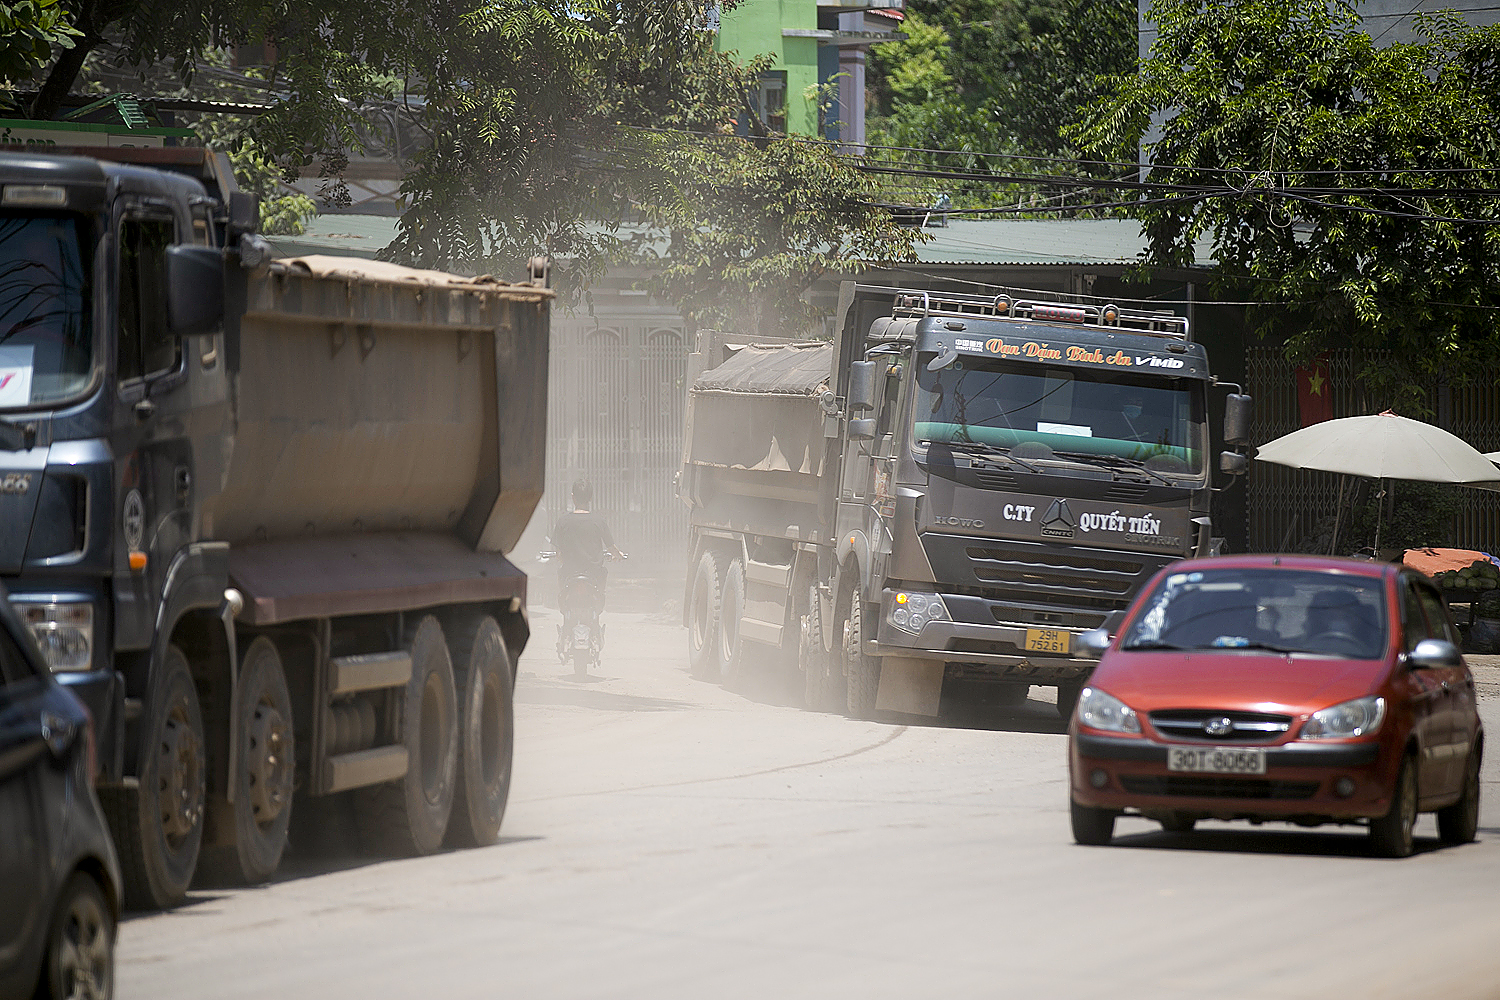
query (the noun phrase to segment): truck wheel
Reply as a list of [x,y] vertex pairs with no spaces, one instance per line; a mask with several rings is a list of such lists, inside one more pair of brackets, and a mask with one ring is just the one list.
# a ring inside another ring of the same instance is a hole
[[697,677],[708,679],[716,677],[723,575],[720,556],[712,551],[706,551],[700,560],[694,578],[689,614],[689,659],[691,672]]
[[257,885],[276,871],[286,844],[291,815],[295,773],[295,747],[291,704],[281,659],[273,642],[263,635],[251,642],[241,661],[239,715],[233,722],[232,738],[239,740],[236,773],[228,775],[234,791],[232,810],[236,842],[233,846],[205,848],[200,867],[218,879]]
[[400,714],[402,742],[408,751],[408,771],[402,779],[356,791],[356,810],[362,838],[371,851],[392,855],[420,855],[434,852],[442,845],[454,799],[458,734],[456,698],[452,666],[442,630],[436,618],[431,615],[423,616],[408,646],[412,659],[412,676],[404,691]]
[[47,1000],[69,1000],[76,997],[113,997],[116,927],[112,911],[96,879],[82,872],[74,872],[59,897],[49,930],[42,984],[36,995]]
[[138,786],[102,789],[101,799],[117,845],[124,881],[126,903],[132,909],[158,909],[173,906],[185,896],[196,868],[203,835],[206,787],[206,752],[200,704],[186,657],[176,645],[169,645],[148,698],[138,762]]
[[799,643],[799,666],[804,676],[804,693],[805,705],[808,710],[818,712],[830,711],[832,682],[829,669],[829,658],[823,644],[820,602],[815,595],[809,606],[806,621]]
[[862,629],[863,603],[861,589],[856,586],[852,592],[846,641],[844,651],[847,679],[847,713],[851,718],[868,719],[873,717],[880,676],[880,659],[866,655],[863,651],[864,634]]
[[508,797],[513,753],[513,689],[511,661],[501,630],[493,618],[486,615],[468,635],[469,644],[452,650],[452,660],[461,666],[462,688],[459,707],[458,773],[447,840],[454,846],[487,846],[497,842]]
[[727,688],[738,688],[744,679],[744,654],[739,632],[740,619],[743,613],[745,593],[743,563],[738,559],[733,559],[724,575],[719,630],[718,679]]

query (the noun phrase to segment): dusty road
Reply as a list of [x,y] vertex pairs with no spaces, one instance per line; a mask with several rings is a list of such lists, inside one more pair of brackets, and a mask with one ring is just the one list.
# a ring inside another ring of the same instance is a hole
[[[1081,849],[1070,842],[1065,804],[1064,736],[1039,688],[1025,709],[976,729],[855,722],[741,698],[687,676],[681,629],[641,616],[610,616],[603,679],[579,684],[563,673],[548,649],[555,618],[542,616],[519,680],[516,775],[502,845],[408,861],[301,860],[269,888],[198,894],[177,912],[130,919],[120,933],[119,995],[129,1000],[181,998],[391,998],[1148,997],[1159,998],[1500,997],[1500,754],[1489,754],[1480,842],[1439,850],[1430,816],[1420,826],[1422,853],[1403,862],[1367,858],[1362,832],[1211,824],[1188,836],[1168,835],[1146,821],[1122,821],[1114,847]],[[1500,699],[1482,702],[1489,732],[1500,733]]]

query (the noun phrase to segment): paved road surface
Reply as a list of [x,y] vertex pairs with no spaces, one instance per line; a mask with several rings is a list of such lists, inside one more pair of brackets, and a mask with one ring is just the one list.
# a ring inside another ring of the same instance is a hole
[[[126,922],[120,938],[119,995],[136,998],[590,998],[971,997],[1454,998],[1500,995],[1500,759],[1491,752],[1479,843],[1439,850],[1430,817],[1422,820],[1422,853],[1403,862],[1368,858],[1362,832],[1218,824],[1178,837],[1144,821],[1121,821],[1115,846],[1088,849],[1071,844],[1065,805],[1065,739],[1041,688],[1024,710],[978,729],[854,722],[742,698],[687,676],[680,628],[643,616],[610,616],[605,679],[579,684],[563,674],[547,646],[556,619],[543,614],[520,677],[516,774],[502,845],[407,861],[299,860],[272,887],[195,894],[187,907]],[[1489,732],[1500,733],[1500,700],[1483,702]]]

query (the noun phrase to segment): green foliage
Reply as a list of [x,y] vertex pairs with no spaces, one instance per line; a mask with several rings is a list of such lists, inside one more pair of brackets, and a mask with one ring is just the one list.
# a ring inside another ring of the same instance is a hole
[[[1318,0],[1155,0],[1149,15],[1159,26],[1159,37],[1138,75],[1118,77],[1110,94],[1091,104],[1076,137],[1085,147],[1104,152],[1147,138],[1152,181],[1184,186],[1178,193],[1138,208],[1150,243],[1149,263],[1169,265],[1187,261],[1198,238],[1210,237],[1225,279],[1268,306],[1255,312],[1263,333],[1286,338],[1289,356],[1302,362],[1332,347],[1355,347],[1364,360],[1360,375],[1378,405],[1421,411],[1421,385],[1441,371],[1454,376],[1500,359],[1500,204],[1494,196],[1500,152],[1500,27],[1466,28],[1453,16],[1420,16],[1417,42],[1377,47],[1350,6]],[[1159,137],[1147,134],[1154,118],[1161,123]]]
[[846,274],[860,269],[864,262],[910,259],[914,243],[926,237],[919,231],[899,226],[868,202],[868,181],[827,147],[785,139],[762,144],[731,136],[704,143],[659,136],[650,138],[652,170],[638,192],[643,222],[652,230],[670,232],[669,244],[649,284],[654,292],[681,304],[685,315],[696,323],[752,333],[798,334],[813,329],[818,314],[803,298],[814,283],[831,272]]
[[[59,0],[0,0],[0,84],[12,85],[28,82],[47,66],[54,56],[54,50],[71,48],[80,32],[72,26]],[[9,95],[0,94],[0,107],[9,106]]]

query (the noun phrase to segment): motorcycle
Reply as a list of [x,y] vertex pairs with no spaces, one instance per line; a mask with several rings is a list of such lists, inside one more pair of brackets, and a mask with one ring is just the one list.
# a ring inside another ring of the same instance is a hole
[[[591,668],[599,666],[604,638],[604,628],[599,619],[603,598],[593,578],[586,574],[578,573],[562,578],[558,601],[563,620],[558,627],[556,650],[561,663],[566,664],[571,658],[576,678],[585,678]],[[556,553],[548,550],[539,556],[540,562],[548,562],[556,557]]]

